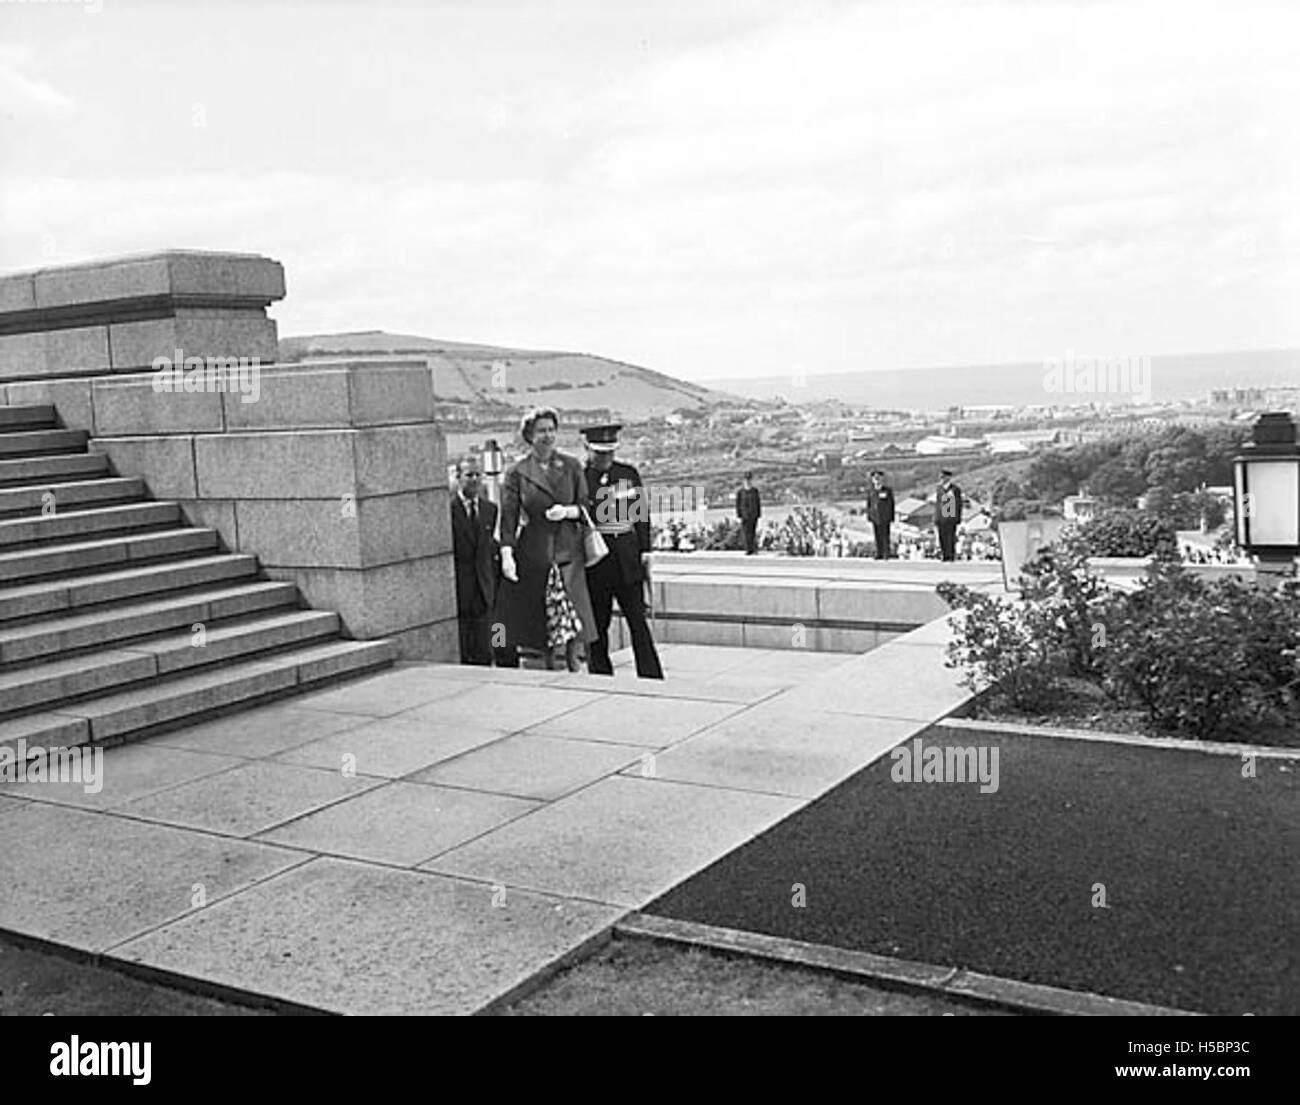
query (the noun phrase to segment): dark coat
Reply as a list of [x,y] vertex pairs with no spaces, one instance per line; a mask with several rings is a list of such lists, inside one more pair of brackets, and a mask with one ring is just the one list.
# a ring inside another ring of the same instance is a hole
[[737,492],[736,501],[736,514],[743,521],[757,521],[761,516],[761,502],[758,490],[754,486],[748,489],[742,488]]
[[472,527],[460,494],[454,492],[451,499],[451,516],[458,616],[474,618],[485,616],[495,604],[500,574],[499,547],[495,537],[498,509],[491,500],[480,497],[477,502],[477,525]]
[[[946,493],[942,487],[937,490],[935,505],[934,520],[936,525],[950,524],[955,526],[962,521],[963,499],[961,489],[953,482]],[[945,510],[945,501],[948,505]]]
[[550,522],[544,512],[553,505],[587,505],[588,492],[581,464],[576,458],[556,452],[546,468],[531,453],[508,470],[503,481],[501,515],[501,546],[515,549],[518,583],[502,579],[500,611],[505,626],[508,645],[541,650],[548,649],[545,604],[546,583],[551,563],[559,564],[567,593],[575,606],[582,625],[581,640],[588,642],[596,639],[595,619],[587,589],[582,522]]
[[[641,554],[651,551],[651,530],[648,503],[641,478],[635,467],[615,460],[606,472],[601,472],[591,465],[586,466],[584,474],[591,497],[590,514],[605,540],[625,582],[629,584],[641,581],[644,577]],[[609,529],[621,529],[630,523],[632,529],[623,533],[610,533]]]
[[895,520],[895,501],[893,489],[883,485],[878,489],[872,487],[867,490],[866,511],[868,520],[874,524],[892,524]]

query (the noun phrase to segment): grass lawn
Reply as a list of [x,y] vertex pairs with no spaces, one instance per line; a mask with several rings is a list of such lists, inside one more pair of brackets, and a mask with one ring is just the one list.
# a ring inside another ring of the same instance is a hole
[[800,1016],[933,1016],[1010,1015],[935,997],[897,992],[806,968],[644,940],[615,938],[611,943],[549,981],[542,988],[498,1014],[512,1016],[640,1016],[777,1015]]
[[108,969],[22,946],[0,937],[0,1016],[76,1015],[81,1016],[265,1016],[267,1012],[203,997],[137,979]]

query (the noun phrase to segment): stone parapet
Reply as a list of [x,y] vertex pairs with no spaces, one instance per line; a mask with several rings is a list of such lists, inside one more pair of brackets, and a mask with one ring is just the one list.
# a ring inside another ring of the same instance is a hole
[[242,393],[157,392],[151,375],[96,380],[92,390],[93,450],[106,453],[119,473],[144,476],[157,493],[178,500],[192,523],[213,527],[232,550],[256,554],[270,578],[295,581],[311,606],[339,612],[346,634],[360,640],[393,636],[406,659],[454,659],[455,602],[444,441],[432,420],[432,381],[423,360],[381,362],[318,362],[307,368],[274,365],[261,370],[256,401],[245,403]]
[[[1001,590],[1000,565],[990,562],[881,562],[859,559],[834,559],[655,553],[652,559],[655,637],[661,642],[754,648],[859,653],[869,651],[943,616],[949,610],[934,590],[941,581],[950,580],[985,589]],[[615,648],[631,643],[621,619],[616,620],[611,643]]]
[[153,496],[178,502],[190,523],[215,529],[229,550],[256,555],[270,578],[294,581],[310,605],[338,612],[345,634],[359,639],[392,638],[405,659],[452,660],[457,652],[454,585],[444,440],[436,424],[431,375],[424,359],[277,365],[277,331],[265,308],[285,295],[283,266],[255,255],[171,251],[0,277],[0,398],[12,404],[51,403],[62,425],[90,433],[92,450],[106,455],[120,475],[144,478]]
[[185,357],[257,358],[265,364],[277,360],[277,325],[265,315],[268,305],[284,296],[284,268],[277,262],[256,255],[172,251],[0,276],[0,381],[95,376],[150,368],[159,357],[174,358],[180,350]]

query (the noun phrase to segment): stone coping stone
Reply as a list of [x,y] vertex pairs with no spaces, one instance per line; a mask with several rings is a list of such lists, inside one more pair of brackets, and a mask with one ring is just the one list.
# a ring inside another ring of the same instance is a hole
[[0,277],[0,323],[9,315],[58,308],[66,308],[163,297],[193,298],[267,304],[285,296],[284,269],[279,262],[254,254],[173,250],[112,258],[80,264],[47,268]]

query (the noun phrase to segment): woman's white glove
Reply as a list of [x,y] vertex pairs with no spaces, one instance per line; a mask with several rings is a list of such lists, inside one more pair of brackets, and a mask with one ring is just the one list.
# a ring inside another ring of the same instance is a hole
[[513,548],[504,546],[501,550],[501,559],[502,573],[505,578],[512,582],[518,582],[518,575]]
[[552,522],[558,522],[564,520],[575,520],[581,516],[578,506],[555,504],[546,510],[545,517]]

